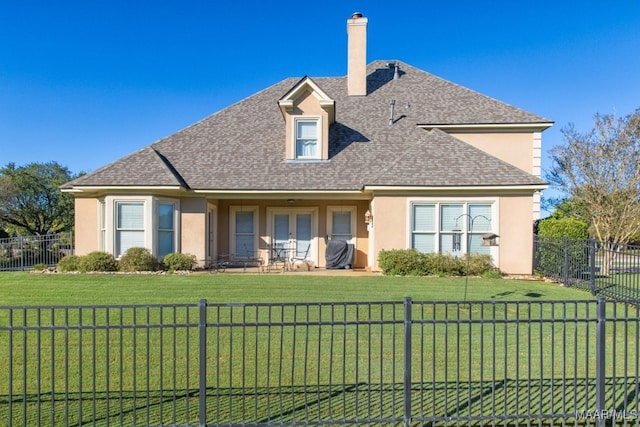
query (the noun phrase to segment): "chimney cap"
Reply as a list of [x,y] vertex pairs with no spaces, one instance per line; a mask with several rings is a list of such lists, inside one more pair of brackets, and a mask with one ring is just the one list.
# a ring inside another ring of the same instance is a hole
[[354,12],[352,15],[352,19],[356,19],[364,17],[363,16],[361,12]]

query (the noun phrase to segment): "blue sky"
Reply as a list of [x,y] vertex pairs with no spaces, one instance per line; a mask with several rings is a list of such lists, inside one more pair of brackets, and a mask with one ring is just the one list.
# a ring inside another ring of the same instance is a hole
[[128,0],[90,1],[0,1],[0,164],[57,161],[75,172],[93,170],[183,128],[288,76],[340,76],[346,74],[346,19],[359,10],[369,19],[367,61],[396,59],[554,121],[556,125],[543,133],[544,169],[549,168],[547,149],[562,142],[560,129],[571,122],[584,131],[590,129],[595,112],[625,115],[640,107],[640,0],[600,1],[414,1],[329,0],[323,2],[275,1],[142,1]]

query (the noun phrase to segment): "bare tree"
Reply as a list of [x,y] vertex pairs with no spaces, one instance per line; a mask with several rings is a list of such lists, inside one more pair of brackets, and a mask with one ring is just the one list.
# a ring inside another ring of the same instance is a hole
[[[563,129],[564,144],[552,148],[550,152],[553,163],[547,178],[552,186],[561,191],[575,203],[576,216],[589,224],[592,235],[612,250],[615,244],[627,243],[640,233],[640,109],[628,115],[617,119],[614,115],[595,115],[593,129],[586,133],[579,133],[572,124]],[[603,260],[602,272],[607,275],[612,259]]]

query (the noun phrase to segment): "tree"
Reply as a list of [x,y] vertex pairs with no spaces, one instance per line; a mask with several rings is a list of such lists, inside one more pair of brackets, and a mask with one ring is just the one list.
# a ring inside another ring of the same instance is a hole
[[32,163],[17,168],[14,163],[10,163],[0,169],[0,222],[15,229],[36,235],[72,230],[74,217],[74,203],[73,196],[61,192],[58,187],[64,183],[78,176],[72,175],[68,169],[55,162],[46,163]]
[[[565,143],[550,150],[552,166],[547,178],[552,186],[561,191],[570,198],[577,217],[589,224],[592,235],[600,241],[613,248],[615,244],[626,244],[640,232],[640,109],[624,117],[617,118],[613,115],[595,115],[593,129],[586,133],[579,133],[572,124],[562,130]],[[603,273],[607,274],[609,263],[605,262]]]

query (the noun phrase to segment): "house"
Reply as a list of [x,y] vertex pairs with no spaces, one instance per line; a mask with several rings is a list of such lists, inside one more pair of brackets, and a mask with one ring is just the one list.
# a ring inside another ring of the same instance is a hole
[[[326,238],[350,242],[354,251],[353,267],[377,270],[377,256],[382,249],[406,248],[460,254],[470,251],[490,254],[501,271],[516,274],[532,273],[532,222],[540,216],[540,192],[548,185],[540,178],[541,134],[553,122],[460,86],[398,61],[365,62],[367,18],[357,13],[347,20],[348,46],[348,76],[288,78],[140,150],[64,185],[62,189],[75,195],[76,250],[79,255],[101,249],[118,257],[132,246],[145,246],[160,258],[171,252],[193,253],[200,261],[224,253],[238,254],[258,252],[266,260],[272,247],[283,243],[299,253],[306,252],[316,266],[325,267]],[[482,246],[482,236],[490,232],[498,236],[498,246]],[[454,229],[462,233],[461,243],[454,248]]]

